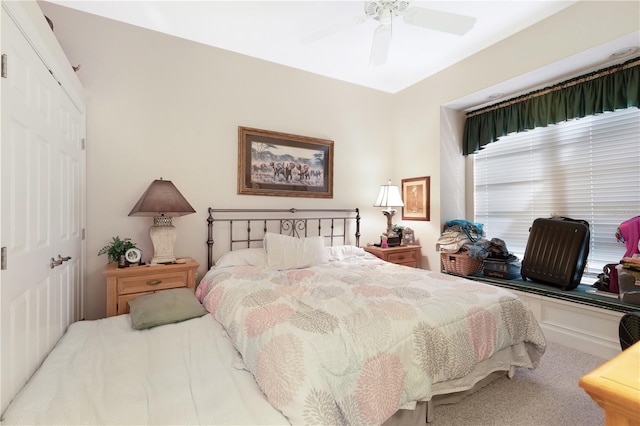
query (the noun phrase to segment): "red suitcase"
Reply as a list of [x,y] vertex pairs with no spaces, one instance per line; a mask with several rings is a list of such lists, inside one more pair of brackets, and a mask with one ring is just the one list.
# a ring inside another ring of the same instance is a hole
[[590,236],[589,225],[587,221],[565,218],[538,218],[533,222],[521,266],[521,275],[523,280],[527,279],[559,287],[564,290],[573,290],[579,285],[586,264],[589,251]]

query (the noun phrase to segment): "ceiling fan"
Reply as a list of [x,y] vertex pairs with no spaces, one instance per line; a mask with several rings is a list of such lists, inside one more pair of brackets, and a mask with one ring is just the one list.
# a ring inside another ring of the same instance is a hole
[[410,1],[398,0],[365,1],[364,9],[366,18],[372,18],[380,22],[380,25],[376,28],[371,49],[369,66],[379,66],[386,62],[391,40],[393,19],[397,16],[402,16],[405,23],[407,24],[449,33],[457,35],[465,35],[475,24],[477,18],[469,16],[414,6],[410,7]]

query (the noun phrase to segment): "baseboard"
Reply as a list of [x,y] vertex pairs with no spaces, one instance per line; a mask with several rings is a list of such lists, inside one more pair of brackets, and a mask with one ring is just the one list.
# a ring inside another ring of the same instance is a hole
[[558,343],[585,353],[608,360],[613,358],[621,352],[620,346],[618,342],[614,343],[590,338],[583,336],[577,336],[572,333],[568,333],[562,330],[546,327],[543,325],[541,326],[548,342]]
[[519,297],[526,302],[538,321],[548,341],[558,343],[592,355],[607,359],[613,358],[621,351],[619,343],[618,332],[619,320],[625,313],[580,304],[548,297],[514,290]]

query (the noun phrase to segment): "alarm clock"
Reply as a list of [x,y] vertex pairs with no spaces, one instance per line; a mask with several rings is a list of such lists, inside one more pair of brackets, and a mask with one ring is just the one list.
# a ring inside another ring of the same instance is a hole
[[142,257],[142,253],[139,249],[135,248],[131,248],[125,252],[125,257],[126,261],[130,264],[138,264],[140,261]]

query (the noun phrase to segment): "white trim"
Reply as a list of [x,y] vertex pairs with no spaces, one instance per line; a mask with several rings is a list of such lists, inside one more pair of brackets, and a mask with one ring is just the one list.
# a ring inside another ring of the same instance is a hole
[[514,290],[510,290],[521,298],[529,307],[538,321],[548,341],[562,344],[583,352],[606,359],[611,359],[621,352],[618,334],[619,320],[625,313],[585,305],[535,294]]
[[78,109],[81,113],[86,114],[84,91],[80,81],[74,72],[69,72],[71,66],[63,50],[45,19],[42,11],[36,1],[2,1],[2,7],[13,20],[37,53]]

